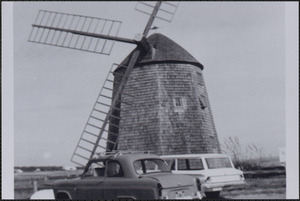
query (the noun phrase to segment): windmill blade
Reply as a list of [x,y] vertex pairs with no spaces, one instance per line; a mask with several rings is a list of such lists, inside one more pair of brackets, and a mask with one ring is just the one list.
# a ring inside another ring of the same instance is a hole
[[[119,40],[117,36],[122,22],[108,19],[84,16],[43,10],[40,10],[36,18],[31,31],[28,41],[38,43],[55,46],[68,48],[90,52],[108,55],[110,54],[115,40]],[[134,41],[128,40],[129,42],[134,43]]]
[[[108,152],[112,150],[115,150],[118,142],[118,126],[121,119],[119,115],[120,111],[125,112],[120,106],[123,104],[131,105],[134,104],[135,97],[131,95],[126,94],[122,93],[122,100],[119,99],[116,104],[112,108],[111,103],[114,97],[113,90],[114,85],[118,85],[120,83],[114,80],[114,75],[116,74],[115,69],[121,67],[125,69],[128,67],[124,66],[121,66],[117,64],[113,64],[108,74],[97,98],[94,105],[77,145],[74,151],[72,156],[71,161],[78,165],[83,166],[87,163],[89,159],[97,155],[97,153],[104,152]],[[130,125],[131,122],[127,121],[123,119],[123,124]],[[129,76],[128,80],[135,79]],[[105,124],[105,120],[109,122]]]
[[[147,51],[147,45],[143,44],[146,46],[140,45],[133,52],[129,62],[127,66],[121,66],[127,70],[125,70],[120,81],[119,80],[117,91],[104,85],[98,97],[107,98],[111,101],[111,104],[101,102],[97,99],[91,114],[88,120],[87,125],[84,130],[76,148],[73,154],[71,161],[79,165],[84,165],[86,161],[92,158],[99,152],[108,151],[114,151],[117,147],[119,133],[118,132],[118,123],[121,117],[118,117],[114,114],[121,111],[121,104],[128,104],[121,100],[121,94],[122,94],[128,79],[130,79],[130,75],[132,70],[136,63],[142,51]],[[140,40],[145,42],[145,38],[149,32],[150,28],[151,27],[159,9],[161,2],[157,2],[147,23],[143,33],[143,40]],[[111,91],[111,96],[102,94],[103,89],[107,89]],[[103,118],[93,116],[94,111],[104,114]],[[102,108],[107,106],[107,112],[96,108],[96,104],[100,104]],[[109,82],[114,83],[113,79],[109,79],[109,74],[105,82]],[[92,135],[93,139],[85,139],[86,134]],[[93,127],[94,131],[87,131],[88,126]],[[90,123],[90,119],[95,119],[99,122]],[[83,142],[87,145],[83,146],[79,144]],[[110,73],[117,73],[110,69]],[[102,144],[106,141],[106,146]],[[111,129],[111,127],[115,127],[115,129]],[[82,162],[78,162],[79,159]]]
[[[154,17],[168,22],[171,22],[173,18],[179,4],[179,2],[166,1],[162,1],[157,13]],[[152,11],[155,7],[155,2],[149,1],[145,1],[147,2],[138,2],[136,5],[135,10],[136,10],[145,14],[150,15],[151,15]]]

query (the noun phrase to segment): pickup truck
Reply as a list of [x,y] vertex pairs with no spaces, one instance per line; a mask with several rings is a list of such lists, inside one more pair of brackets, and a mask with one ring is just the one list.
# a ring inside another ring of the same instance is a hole
[[[80,178],[65,180],[59,180],[54,183],[51,189],[39,191],[32,195],[31,199],[77,199],[124,199],[128,200],[155,199],[202,199],[200,180],[191,176],[185,175],[179,175],[173,174],[165,161],[158,156],[153,154],[116,152],[111,154],[103,154],[96,158],[90,160],[87,164]],[[44,196],[39,198],[39,195]]]

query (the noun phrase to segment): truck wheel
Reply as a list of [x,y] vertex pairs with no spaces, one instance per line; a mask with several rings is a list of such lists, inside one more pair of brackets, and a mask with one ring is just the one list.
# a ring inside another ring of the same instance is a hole
[[206,197],[211,198],[219,198],[220,194],[220,191],[215,191],[213,192],[205,192]]
[[60,200],[70,200],[70,196],[69,198],[68,194],[65,193],[61,193],[61,192],[57,194],[57,199]]

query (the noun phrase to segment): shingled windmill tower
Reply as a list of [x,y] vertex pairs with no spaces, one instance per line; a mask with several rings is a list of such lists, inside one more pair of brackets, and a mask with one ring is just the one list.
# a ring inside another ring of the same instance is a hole
[[136,44],[137,46],[121,64],[113,64],[101,89],[72,157],[71,162],[84,166],[87,161],[100,151],[125,150],[137,150],[152,151],[158,154],[185,153],[213,153],[220,152],[220,149],[209,103],[204,81],[202,74],[203,66],[185,50],[173,41],[159,33],[147,37],[155,18],[171,22],[178,5],[171,2],[162,2],[141,2],[137,4],[146,6],[146,10],[136,7],[137,10],[150,15],[143,33],[132,39],[117,37],[121,23],[120,21],[41,10],[38,14],[29,37],[29,41],[44,44],[109,55],[115,41]]
[[[135,65],[130,75],[131,79],[126,83],[123,93],[134,96],[134,104],[130,105],[125,104],[119,105],[122,111],[116,110],[114,111],[116,115],[120,115],[120,121],[113,122],[119,125],[118,130],[113,126],[109,127],[112,132],[118,132],[118,149],[123,150],[150,150],[158,154],[176,154],[199,153],[219,153],[220,149],[207,92],[202,72],[204,66],[197,61],[194,57],[172,40],[161,34],[153,34],[147,39],[151,47],[147,53],[143,55]],[[115,71],[115,82],[119,83],[125,70],[121,66],[126,66],[132,54],[130,54]],[[109,139],[115,140],[115,136],[110,134]],[[122,101],[126,101],[127,96],[121,96]],[[131,122],[128,126],[124,121]],[[118,83],[113,88],[118,89]],[[111,148],[108,143],[108,148],[113,149]]]

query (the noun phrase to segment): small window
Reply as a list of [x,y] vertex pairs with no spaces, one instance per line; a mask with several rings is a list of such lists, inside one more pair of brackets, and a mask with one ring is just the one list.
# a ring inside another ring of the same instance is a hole
[[205,109],[207,106],[205,98],[205,96],[201,95],[200,95],[199,100],[199,104],[200,102],[201,109]]
[[182,97],[176,97],[172,100],[174,100],[174,106],[177,107],[183,107],[183,104]]
[[203,77],[201,73],[197,72],[197,83],[202,86],[204,86],[204,82]]

